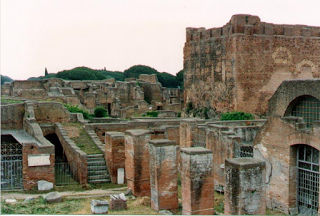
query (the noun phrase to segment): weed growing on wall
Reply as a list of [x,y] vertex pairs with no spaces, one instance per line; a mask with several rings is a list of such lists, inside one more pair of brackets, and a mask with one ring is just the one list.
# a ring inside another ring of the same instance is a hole
[[221,119],[220,119],[221,121],[234,120],[251,120],[255,119],[253,115],[249,113],[247,113],[235,111],[236,112],[228,112],[221,115]]

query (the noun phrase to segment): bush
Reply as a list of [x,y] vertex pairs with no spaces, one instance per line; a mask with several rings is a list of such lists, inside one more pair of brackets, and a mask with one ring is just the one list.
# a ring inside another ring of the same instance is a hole
[[103,106],[99,106],[94,109],[94,113],[95,117],[106,117],[108,116],[108,112]]
[[148,111],[150,112],[146,112],[146,113],[148,117],[158,117],[158,114],[160,114],[156,111]]
[[193,104],[191,101],[187,103],[186,109],[186,113],[189,114],[191,111],[192,110],[194,109]]
[[84,118],[86,119],[90,119],[91,118],[90,114],[86,111],[78,107],[78,105],[74,106],[75,105],[65,104],[63,105],[70,111],[68,112],[75,113],[82,113]]
[[238,112],[234,111],[236,112],[229,112],[222,114],[220,121],[221,119],[221,121],[234,120],[253,120],[254,118],[255,117],[251,114],[250,113]]

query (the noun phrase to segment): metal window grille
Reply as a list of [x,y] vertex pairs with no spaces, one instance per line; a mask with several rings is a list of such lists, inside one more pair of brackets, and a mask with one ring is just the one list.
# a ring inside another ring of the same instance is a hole
[[244,157],[253,157],[253,148],[252,143],[242,143],[244,142],[240,143],[236,142],[234,144],[234,156],[235,158]]
[[22,171],[23,167],[22,162],[22,145],[18,143],[8,143],[2,142],[1,145],[1,190],[10,190],[23,189],[23,178]]
[[298,170],[298,194],[297,192],[298,197],[297,202],[300,214],[311,215],[317,215],[318,211],[319,201],[319,151],[307,145],[299,146],[298,153],[298,158],[297,162]]
[[193,143],[192,147],[202,147],[206,148],[206,131],[204,130],[198,130],[197,132],[193,134]]
[[312,122],[320,120],[320,101],[317,99],[313,97],[309,96],[304,96],[306,97],[301,98],[293,108],[291,112],[291,116],[300,117],[302,117],[307,127],[310,127],[312,123]]
[[74,180],[74,176],[72,171],[71,170],[70,165],[66,162],[57,162],[59,163],[55,163],[55,181],[56,185],[72,184],[76,184],[78,183]]

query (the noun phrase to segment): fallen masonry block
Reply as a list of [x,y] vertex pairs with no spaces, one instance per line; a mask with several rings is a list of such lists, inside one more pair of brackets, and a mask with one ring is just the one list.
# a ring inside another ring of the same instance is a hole
[[41,181],[38,181],[38,190],[40,191],[44,191],[53,189],[53,183],[43,180],[39,180]]
[[17,200],[15,199],[6,199],[5,202],[7,204],[13,204],[17,203]]
[[107,214],[108,212],[109,202],[106,200],[92,200],[91,203],[91,210],[93,214]]
[[41,196],[46,200],[47,203],[55,203],[62,202],[62,197],[60,193],[58,192],[53,192],[49,193]]
[[126,200],[127,200],[124,194],[125,193],[122,193],[118,195],[110,195],[110,210],[118,211],[121,210],[126,210],[127,208],[127,204]]

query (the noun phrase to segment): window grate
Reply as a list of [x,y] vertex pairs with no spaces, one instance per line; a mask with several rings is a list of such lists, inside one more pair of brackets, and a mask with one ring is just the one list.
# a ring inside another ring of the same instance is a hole
[[297,162],[298,168],[298,206],[300,214],[312,215],[316,215],[318,211],[319,201],[319,151],[307,145],[299,146],[298,153],[298,158]]
[[293,108],[291,112],[291,116],[300,117],[302,117],[307,127],[310,127],[312,123],[312,122],[320,120],[320,101],[317,99],[313,97],[309,96],[304,96],[306,97],[301,98]]

